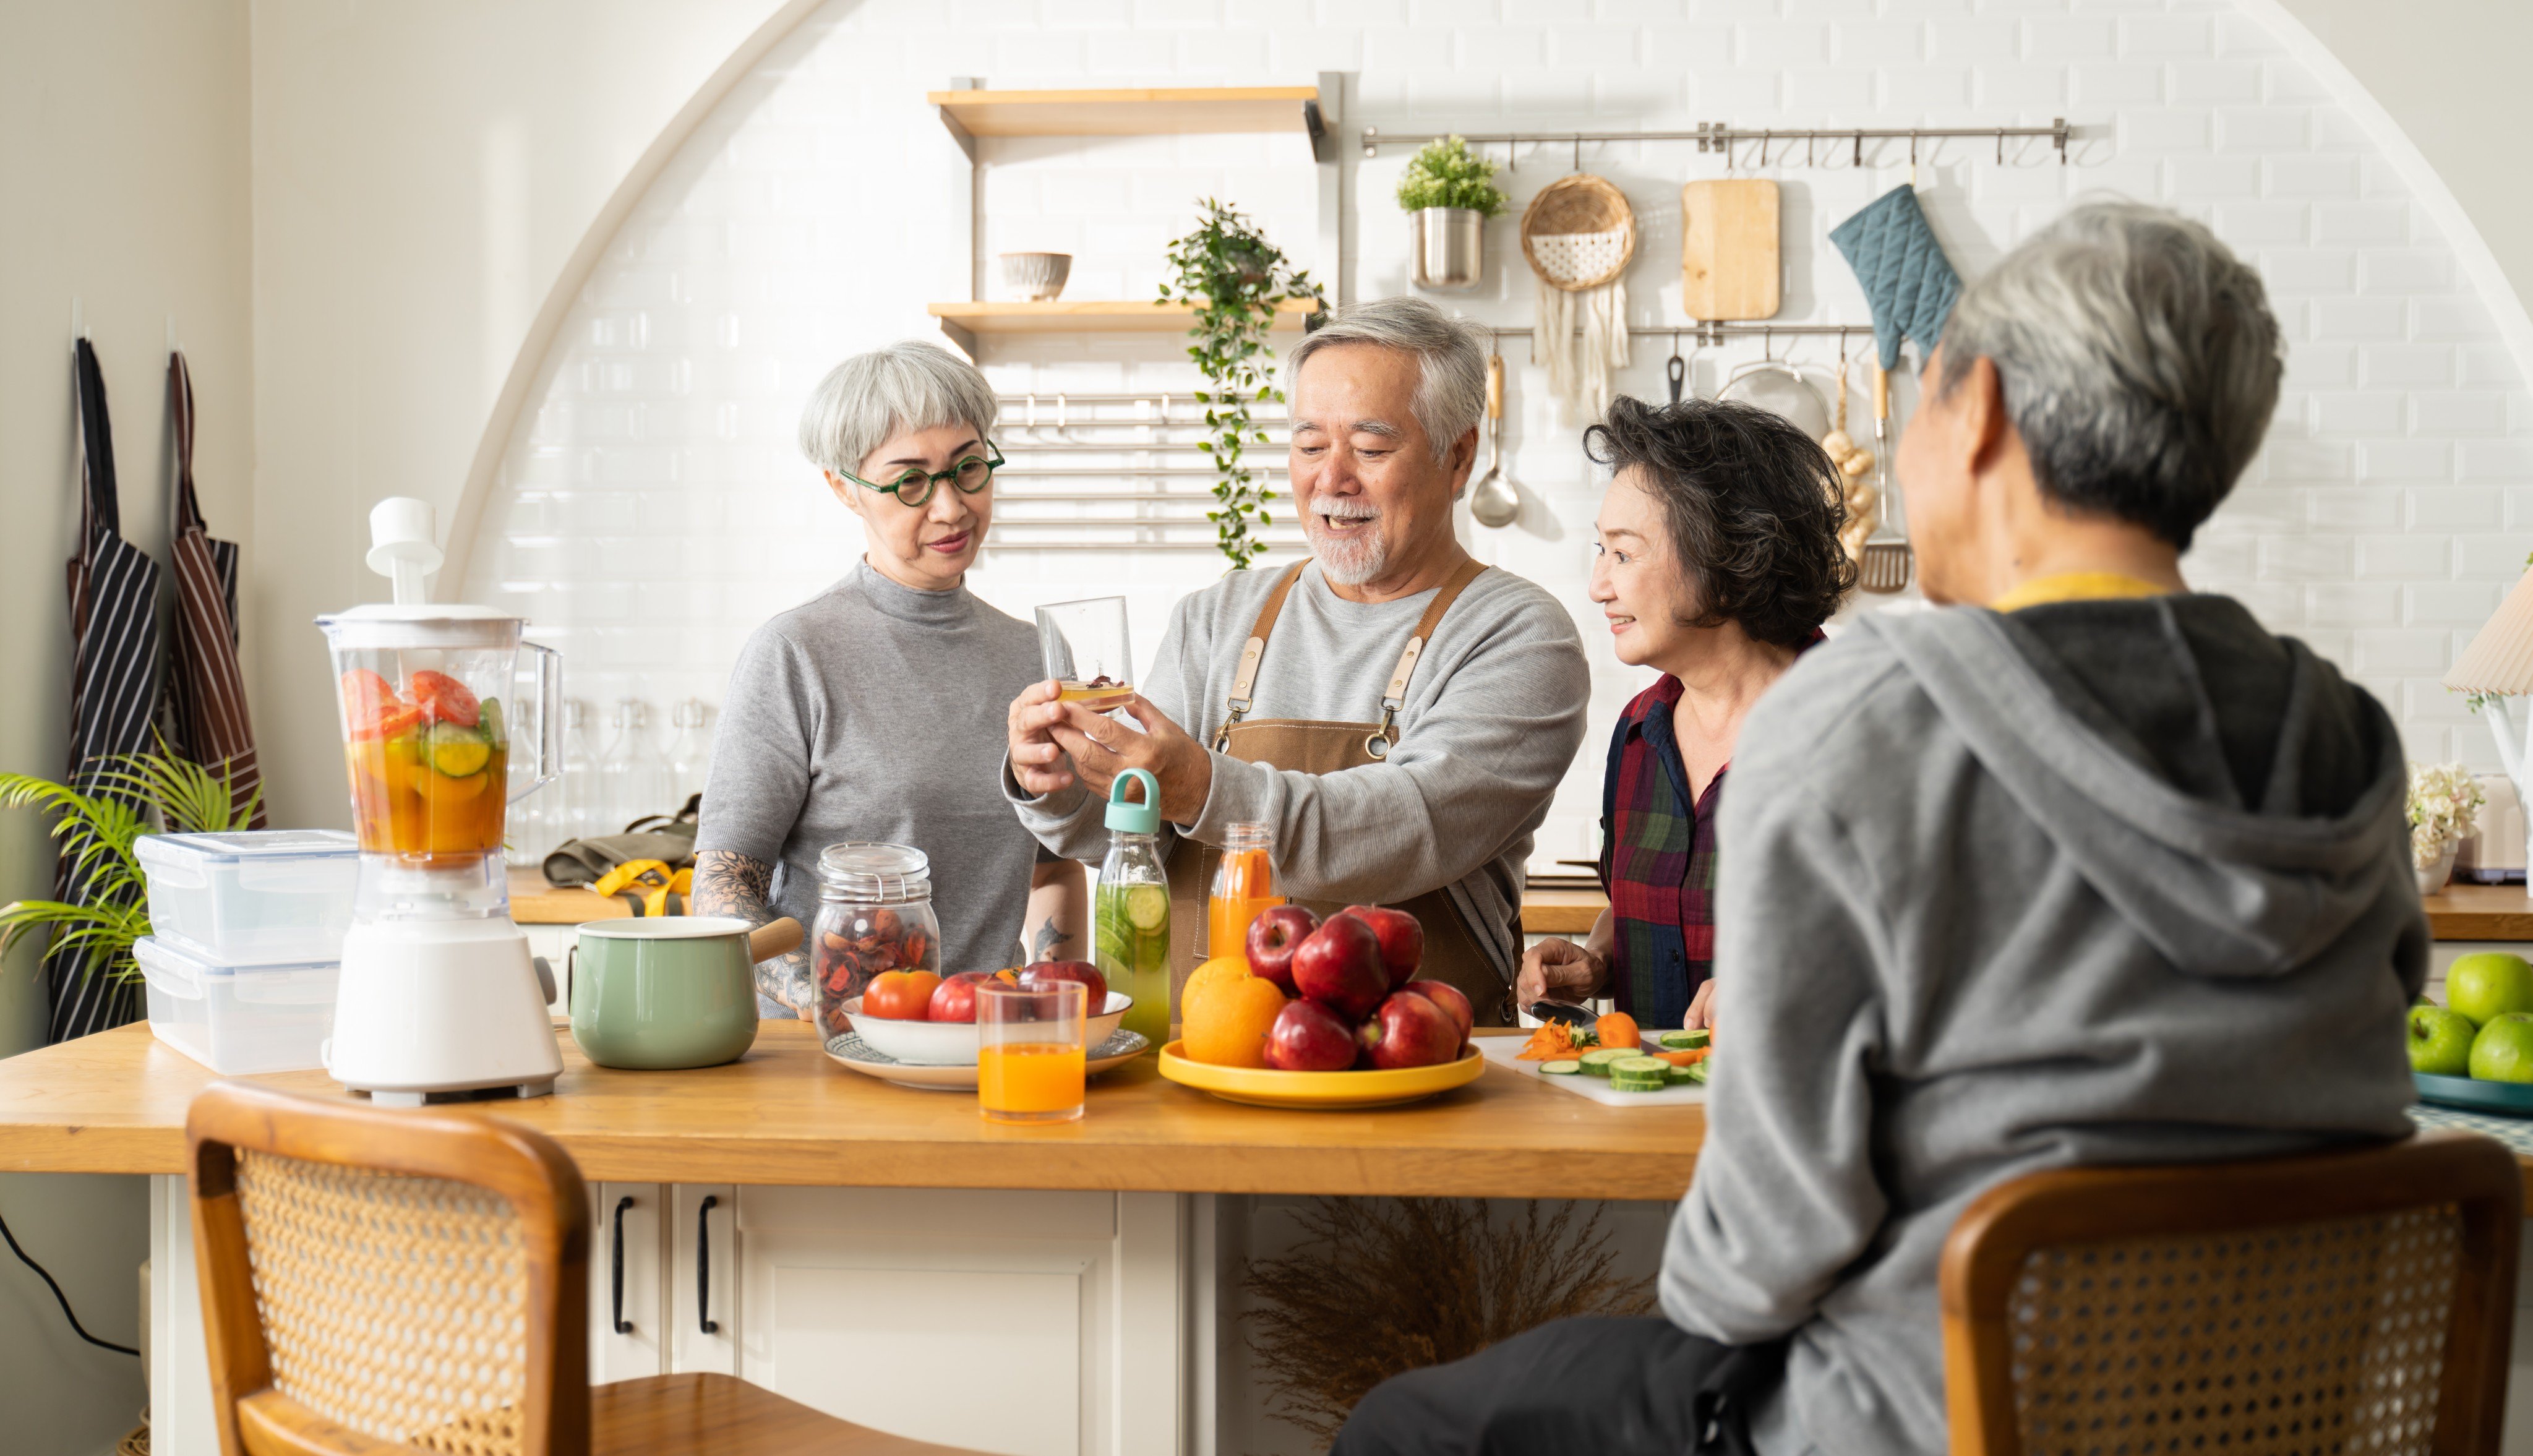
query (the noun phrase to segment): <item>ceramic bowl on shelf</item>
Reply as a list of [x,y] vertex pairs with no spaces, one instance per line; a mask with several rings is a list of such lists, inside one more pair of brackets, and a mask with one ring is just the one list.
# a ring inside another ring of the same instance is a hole
[[1474,1081],[1484,1073],[1485,1059],[1474,1046],[1453,1063],[1388,1071],[1297,1072],[1221,1066],[1192,1061],[1185,1056],[1182,1042],[1172,1040],[1160,1051],[1159,1072],[1164,1077],[1231,1102],[1267,1107],[1318,1110],[1385,1107],[1419,1100]]
[[[895,1019],[860,1015],[862,998],[856,997],[843,1004],[844,1014],[851,1019],[853,1030],[872,1049],[900,1064],[936,1067],[973,1067],[978,1059],[978,1035],[975,1023]],[[1097,1047],[1115,1032],[1133,998],[1121,992],[1110,991],[1103,1012],[1088,1019],[1087,1045]]]
[[999,254],[1004,283],[1023,299],[1030,301],[1052,301],[1059,297],[1068,279],[1072,256],[1068,254],[1025,252]]

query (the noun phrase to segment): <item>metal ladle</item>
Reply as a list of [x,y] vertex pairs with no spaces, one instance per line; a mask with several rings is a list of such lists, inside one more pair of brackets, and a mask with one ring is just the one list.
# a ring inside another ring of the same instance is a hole
[[1470,493],[1470,514],[1481,525],[1496,529],[1511,524],[1519,515],[1520,497],[1512,482],[1501,471],[1501,430],[1504,385],[1504,363],[1499,352],[1490,352],[1487,377],[1487,414],[1490,468]]

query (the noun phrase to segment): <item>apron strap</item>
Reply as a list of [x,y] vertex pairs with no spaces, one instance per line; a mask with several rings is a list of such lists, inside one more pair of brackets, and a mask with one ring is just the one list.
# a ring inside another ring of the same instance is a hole
[[1467,558],[1439,591],[1423,614],[1383,693],[1381,718],[1378,728],[1366,740],[1366,751],[1376,760],[1384,758],[1394,742],[1391,730],[1396,713],[1402,710],[1407,686],[1422,653],[1450,607],[1469,584],[1488,568],[1483,562]]
[[176,536],[206,527],[200,508],[194,477],[195,402],[188,362],[180,351],[171,351],[168,376],[169,406],[176,433],[177,468]]
[[1215,751],[1224,751],[1230,727],[1241,721],[1252,705],[1252,695],[1267,638],[1288,596],[1308,562],[1307,558],[1287,568],[1259,613],[1244,647],[1227,701],[1228,715],[1213,743]]

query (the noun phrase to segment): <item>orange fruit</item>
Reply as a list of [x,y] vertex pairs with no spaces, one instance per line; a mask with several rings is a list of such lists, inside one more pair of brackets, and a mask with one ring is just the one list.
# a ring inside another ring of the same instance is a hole
[[1191,1060],[1213,1065],[1265,1068],[1266,1039],[1287,1001],[1276,985],[1253,974],[1243,958],[1223,957],[1207,961],[1194,972],[1182,990],[1182,1050]]

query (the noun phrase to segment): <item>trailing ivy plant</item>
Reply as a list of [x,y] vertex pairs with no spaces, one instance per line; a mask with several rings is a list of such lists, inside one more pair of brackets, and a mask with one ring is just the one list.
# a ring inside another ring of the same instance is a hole
[[1505,193],[1492,182],[1497,165],[1472,153],[1459,136],[1453,136],[1429,144],[1412,157],[1401,176],[1396,195],[1401,209],[1411,211],[1432,207],[1464,208],[1492,217],[1502,212],[1508,204]]
[[1196,395],[1211,437],[1197,446],[1210,457],[1217,475],[1211,488],[1218,504],[1207,517],[1217,526],[1217,547],[1235,569],[1245,569],[1266,550],[1254,533],[1271,522],[1266,506],[1272,495],[1259,469],[1244,462],[1248,445],[1267,443],[1267,435],[1253,422],[1254,406],[1283,399],[1271,382],[1272,352],[1267,342],[1279,303],[1304,297],[1325,304],[1319,287],[1240,212],[1210,198],[1200,201],[1205,215],[1197,229],[1172,243],[1167,258],[1174,274],[1160,285],[1160,301],[1193,304],[1196,316],[1188,351],[1209,385]]
[[144,874],[134,849],[138,838],[152,833],[151,816],[170,834],[251,829],[261,789],[254,790],[245,804],[233,806],[229,776],[160,751],[118,757],[84,775],[78,787],[27,775],[0,774],[0,809],[29,808],[53,814],[49,831],[91,895],[86,904],[29,899],[0,905],[0,956],[4,956],[27,934],[43,929],[52,931],[52,950],[70,954],[110,981],[128,981],[139,974],[132,953],[134,941],[150,933]]

